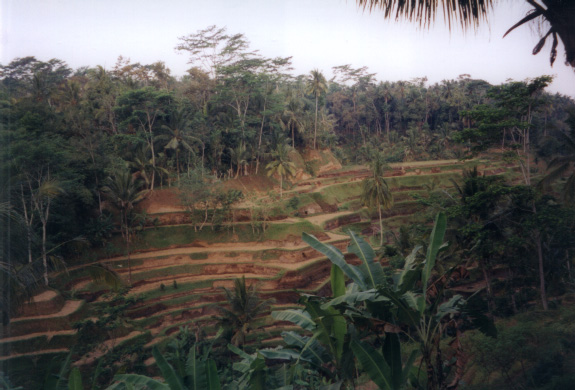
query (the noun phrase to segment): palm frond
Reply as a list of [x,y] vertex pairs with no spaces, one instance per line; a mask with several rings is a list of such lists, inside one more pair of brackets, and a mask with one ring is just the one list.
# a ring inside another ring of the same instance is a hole
[[[526,16],[510,28],[507,31],[503,36],[503,38],[516,28],[540,16],[543,14],[543,10],[535,10]],[[544,37],[546,38],[549,33]]]
[[357,0],[358,6],[370,12],[377,10],[381,10],[386,19],[394,18],[396,20],[405,19],[411,22],[415,22],[424,27],[428,27],[435,21],[437,13],[441,10],[450,30],[453,22],[458,21],[463,29],[467,29],[472,27],[476,29],[482,21],[486,20],[488,14],[496,0],[383,0]]

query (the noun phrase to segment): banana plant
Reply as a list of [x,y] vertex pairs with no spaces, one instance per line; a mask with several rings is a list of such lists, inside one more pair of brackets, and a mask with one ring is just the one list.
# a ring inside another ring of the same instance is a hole
[[419,261],[422,246],[416,246],[406,259],[404,268],[394,276],[391,283],[385,279],[382,266],[375,259],[375,254],[371,246],[350,231],[351,243],[347,250],[360,258],[360,266],[355,266],[347,263],[342,253],[335,247],[322,243],[314,237],[305,233],[302,239],[315,249],[326,255],[351,281],[345,293],[324,304],[321,309],[326,310],[331,307],[343,313],[356,324],[380,322],[389,324],[381,352],[357,337],[351,340],[351,349],[364,369],[381,389],[401,389],[406,385],[413,362],[416,356],[412,354],[405,365],[401,365],[401,350],[397,332],[404,329],[406,335],[418,345],[427,369],[427,388],[434,389],[442,386],[447,377],[444,370],[439,341],[443,333],[445,318],[465,311],[465,300],[459,295],[453,296],[448,302],[442,299],[443,288],[439,290],[437,295],[432,300],[427,293],[432,274],[438,255],[447,245],[443,243],[446,227],[446,218],[444,213],[439,213],[436,218],[424,259]]
[[154,390],[221,390],[220,382],[215,361],[204,356],[198,356],[196,344],[189,351],[184,373],[178,372],[166,359],[158,349],[157,347],[153,347],[152,353],[163,377],[166,382],[161,382],[157,380],[143,375],[133,374],[119,374],[114,377],[115,383],[106,389],[109,390],[127,390],[143,388]]
[[[272,317],[277,320],[290,322],[299,326],[312,336],[306,336],[293,332],[283,332],[282,337],[287,345],[296,349],[296,363],[305,362],[309,364],[326,377],[335,382],[339,380],[352,381],[355,373],[352,352],[349,346],[350,337],[346,320],[341,312],[333,307],[322,308],[324,302],[319,297],[309,296],[302,296],[300,302],[305,309],[291,309],[272,312]],[[292,358],[294,351],[284,350],[285,358]]]
[[[327,383],[325,379],[320,377],[316,368],[307,368],[299,361],[300,355],[298,351],[285,348],[263,349],[252,354],[248,354],[229,343],[228,348],[243,359],[233,365],[233,369],[241,373],[241,377],[230,384],[229,390],[249,389],[254,390],[292,390],[302,388],[309,388],[321,390],[340,390],[342,380],[333,383]],[[281,365],[275,364],[266,364],[270,361],[285,361]],[[298,338],[297,332],[293,335]],[[300,340],[301,344],[306,344]]]

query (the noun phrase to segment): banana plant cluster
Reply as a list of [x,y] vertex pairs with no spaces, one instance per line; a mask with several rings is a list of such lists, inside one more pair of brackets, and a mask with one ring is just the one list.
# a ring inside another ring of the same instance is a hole
[[164,382],[142,375],[134,374],[119,374],[114,377],[115,383],[106,389],[108,390],[122,390],[141,389],[143,388],[153,390],[221,390],[220,381],[215,360],[209,358],[209,353],[212,348],[208,348],[204,354],[199,354],[196,344],[189,351],[185,364],[176,364],[175,369],[166,359],[156,346],[153,348],[152,353],[164,380]]
[[[404,268],[388,279],[371,246],[352,232],[348,232],[351,240],[348,250],[359,258],[360,264],[356,266],[348,263],[342,253],[335,247],[322,243],[314,237],[305,233],[302,239],[313,248],[326,255],[333,264],[331,278],[333,298],[329,299],[307,296],[302,297],[303,310],[292,309],[271,313],[276,320],[288,321],[298,325],[305,331],[306,336],[293,332],[285,332],[283,336],[288,348],[275,352],[275,359],[283,353],[283,358],[306,362],[317,369],[334,384],[353,385],[357,375],[356,361],[380,389],[404,389],[410,384],[415,387],[424,386],[430,389],[447,389],[448,369],[439,346],[447,320],[466,313],[464,297],[456,295],[445,302],[442,287],[433,298],[427,295],[438,253],[448,246],[443,242],[446,228],[446,214],[438,213],[423,260],[422,259],[423,246],[416,246],[406,259]],[[425,375],[419,373],[419,369],[413,365],[419,353],[416,349],[403,363],[401,350],[400,333],[419,345],[420,361],[427,371]],[[457,374],[450,376],[456,387],[458,379]],[[351,283],[345,286],[346,277]]]

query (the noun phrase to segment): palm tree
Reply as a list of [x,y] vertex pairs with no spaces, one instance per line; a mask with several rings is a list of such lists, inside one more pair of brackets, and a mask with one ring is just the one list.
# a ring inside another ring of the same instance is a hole
[[363,204],[369,208],[373,208],[377,207],[379,217],[380,231],[380,245],[383,245],[384,236],[383,231],[383,227],[382,210],[391,208],[393,204],[393,197],[388,185],[383,176],[386,164],[381,153],[378,153],[373,156],[371,163],[371,176],[363,180],[363,186],[361,198]]
[[133,178],[132,174],[128,170],[123,170],[116,173],[114,176],[107,179],[107,185],[101,189],[108,197],[115,207],[120,210],[121,218],[121,226],[123,235],[125,235],[128,266],[129,273],[128,276],[128,283],[131,284],[131,276],[130,249],[129,245],[130,241],[130,233],[129,214],[135,204],[142,200],[147,191],[141,191],[138,183]]
[[[203,141],[199,138],[187,133],[191,126],[191,121],[188,115],[183,108],[179,108],[173,115],[170,125],[162,125],[162,128],[168,131],[169,135],[163,135],[156,138],[166,140],[168,141],[164,148],[174,150],[176,153],[176,164],[178,179],[180,176],[179,153],[182,148],[189,152],[193,151],[191,144],[193,142],[197,142],[201,144],[202,148],[202,170],[204,165],[205,145]],[[188,172],[189,170],[189,160],[188,162]]]
[[318,116],[318,109],[319,97],[323,94],[327,92],[328,88],[327,80],[326,79],[322,72],[317,69],[312,70],[308,79],[308,93],[314,95],[315,99],[315,117],[314,134],[314,138],[313,149],[316,149],[317,130]]
[[266,167],[267,172],[268,170],[267,176],[271,176],[277,173],[280,177],[280,198],[284,197],[283,196],[282,190],[283,188],[283,176],[285,175],[291,177],[295,175],[296,171],[296,167],[294,163],[289,160],[288,151],[289,153],[289,147],[282,143],[278,143],[276,150],[272,152],[273,159]]
[[149,157],[149,146],[144,144],[140,144],[134,150],[124,157],[127,161],[127,167],[135,172],[136,177],[143,179],[146,188],[149,189],[151,188],[151,183],[149,174],[153,169],[151,161],[151,157]]
[[[496,3],[496,0],[463,0],[457,1],[445,0],[441,1],[435,0],[420,0],[416,1],[394,0],[356,0],[358,5],[362,8],[371,11],[378,9],[383,13],[384,17],[397,19],[402,18],[417,23],[421,26],[427,27],[432,24],[439,9],[443,10],[443,16],[451,30],[452,22],[459,22],[463,28],[477,28],[480,22],[487,21],[489,12]],[[526,16],[510,28],[504,36],[521,25],[539,18],[551,26],[534,48],[533,54],[537,54],[543,47],[548,37],[552,36],[553,40],[550,58],[551,65],[553,65],[557,55],[558,37],[563,42],[565,49],[566,63],[575,68],[575,28],[573,22],[575,18],[575,8],[571,0],[542,0],[538,2],[531,0],[524,0],[534,7]]]
[[243,165],[244,167],[248,165],[248,158],[251,156],[243,142],[235,148],[230,148],[229,150],[230,152],[231,162],[236,164],[237,170],[236,168],[236,173],[235,178],[238,178]]
[[287,130],[291,132],[291,136],[292,144],[291,146],[295,148],[295,133],[297,128],[298,133],[303,133],[305,130],[305,124],[302,119],[303,113],[303,108],[304,104],[300,99],[294,96],[288,97],[288,101],[283,113],[283,118],[280,122]]
[[231,339],[231,343],[236,346],[243,345],[245,342],[247,334],[252,330],[253,323],[255,319],[269,309],[269,304],[272,300],[262,300],[256,290],[255,285],[246,286],[245,277],[234,279],[234,289],[230,290],[224,287],[224,290],[229,309],[218,305],[217,308],[222,314],[219,320],[223,327],[232,331],[233,335]]

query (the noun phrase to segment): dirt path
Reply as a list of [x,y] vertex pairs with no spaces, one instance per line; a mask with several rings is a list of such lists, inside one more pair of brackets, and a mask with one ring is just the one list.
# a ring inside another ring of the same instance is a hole
[[76,334],[76,330],[66,330],[62,331],[50,331],[46,332],[32,333],[24,335],[11,337],[0,339],[0,344],[23,340],[32,339],[37,337],[46,336],[50,341],[54,336],[67,335],[72,335]]
[[33,320],[52,319],[58,317],[64,317],[69,315],[79,309],[82,305],[84,301],[78,300],[68,300],[59,312],[52,314],[36,316],[22,317],[14,318],[12,321],[13,324],[22,321]]
[[32,298],[32,302],[36,303],[49,301],[50,300],[54,298],[58,295],[58,293],[52,290],[47,290],[37,295]]
[[[316,225],[321,226],[326,222],[333,219],[343,216],[349,215],[352,214],[356,214],[356,212],[354,211],[341,211],[339,212],[324,214],[316,215],[304,218],[306,220]],[[347,236],[343,236],[341,237],[345,237]]]
[[39,355],[45,354],[60,353],[68,353],[69,349],[64,348],[62,349],[56,349],[42,350],[25,353],[17,354],[12,354],[8,356],[0,356],[0,361],[4,361],[9,359],[13,359],[19,357],[23,357],[27,356],[31,357],[35,357]]

